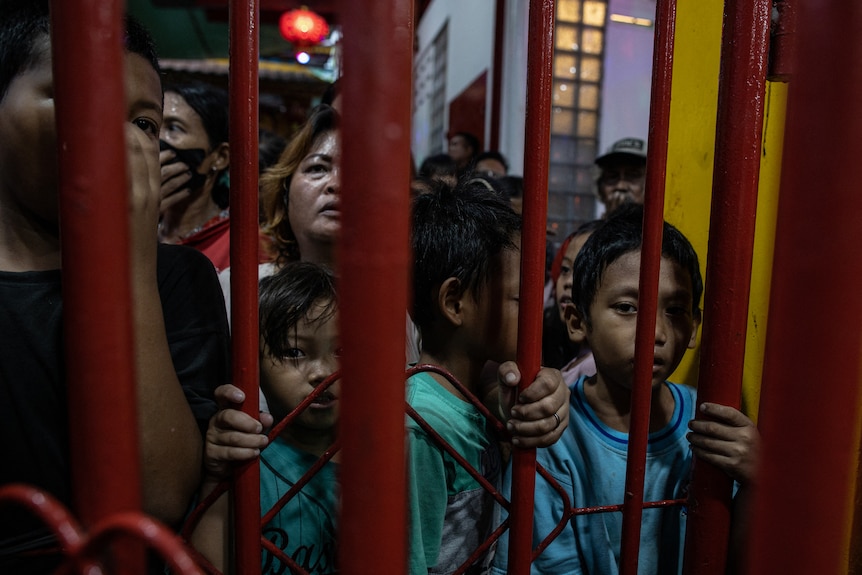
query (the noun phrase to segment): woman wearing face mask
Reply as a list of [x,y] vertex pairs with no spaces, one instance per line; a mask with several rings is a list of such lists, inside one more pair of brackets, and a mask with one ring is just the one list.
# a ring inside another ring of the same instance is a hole
[[[168,85],[164,95],[164,121],[160,132],[161,191],[159,238],[162,242],[192,246],[207,255],[219,272],[229,266],[229,251],[228,169],[230,159],[228,137],[228,97],[224,90],[202,83]],[[259,251],[259,261],[267,261],[268,255],[263,245]]]

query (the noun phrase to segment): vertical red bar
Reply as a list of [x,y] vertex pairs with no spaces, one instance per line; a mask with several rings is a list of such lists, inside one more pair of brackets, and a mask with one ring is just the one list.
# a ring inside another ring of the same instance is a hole
[[862,220],[862,200],[855,168],[862,153],[862,115],[858,109],[862,98],[862,43],[856,41],[862,33],[862,3],[831,0],[798,3],[796,65],[789,93],[782,174],[759,424],[763,439],[762,471],[754,503],[749,573],[815,573],[829,575],[849,572],[846,559],[858,441],[862,337],[862,300],[856,295],[862,282],[862,260],[859,249],[859,224]]
[[627,461],[626,487],[624,496],[620,559],[620,575],[633,575],[637,574],[643,502],[645,466],[649,425],[653,355],[660,261],[663,230],[663,210],[664,202],[675,30],[676,0],[658,0],[656,10],[656,25],[655,29],[648,143],[647,175],[645,199],[642,252],[639,288],[639,309],[636,333],[635,368]]
[[[257,267],[258,255],[258,92],[259,10],[258,0],[231,0],[229,8],[230,30],[230,78],[229,82],[231,174],[230,204],[231,222],[232,382],[243,390],[247,398],[242,411],[259,418],[258,408],[259,352]],[[235,478],[234,491],[236,548],[236,565],[246,574],[252,575],[261,573],[261,542],[260,477],[259,464],[256,460],[238,470]]]
[[[698,388],[698,404],[709,402],[740,408],[755,227],[765,94],[771,0],[729,0],[725,5],[719,85],[715,156],[707,265],[707,279],[703,329]],[[685,573],[724,574],[727,559],[732,481],[723,471],[705,462],[696,462],[689,494],[689,508],[686,541]]]
[[[522,376],[521,388],[527,387],[538,372],[541,360],[542,318],[547,218],[547,203],[552,77],[554,45],[555,2],[551,0],[530,0],[529,23],[525,145],[526,150],[524,166],[525,188],[521,258],[521,273],[518,350],[517,359]],[[536,458],[535,449],[515,448],[513,457],[509,565],[510,573],[523,575],[530,572]]]
[[122,510],[141,510],[141,493],[135,400],[131,300],[129,212],[124,125],[126,113],[123,67],[122,2],[98,0],[70,0],[52,3],[53,63],[60,178],[60,209],[62,225],[63,312],[74,506],[87,527],[104,517]]
[[413,41],[413,0],[354,0],[341,3],[340,17],[344,28],[343,162],[342,195],[345,216],[338,255],[340,274],[340,327],[344,346],[341,425],[343,494],[339,556],[341,573],[403,573],[407,566],[406,473],[404,440],[405,406],[405,321],[408,304],[408,253],[411,93]]

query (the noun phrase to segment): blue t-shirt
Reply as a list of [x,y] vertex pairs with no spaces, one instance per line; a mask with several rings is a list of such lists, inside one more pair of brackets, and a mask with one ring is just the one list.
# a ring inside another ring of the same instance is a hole
[[[537,460],[564,489],[573,508],[621,504],[624,496],[627,458],[628,435],[612,429],[601,421],[585,399],[583,375],[576,383],[571,394],[569,427],[557,443],[548,448],[537,450]],[[533,563],[532,574],[562,574],[618,575],[622,516],[620,511],[573,516],[566,527]],[[691,470],[691,451],[686,436],[688,423],[695,415],[696,392],[692,387],[666,382],[674,398],[674,412],[665,428],[649,434],[644,485],[644,502],[684,498]],[[643,510],[638,574],[681,574],[685,531],[685,509],[679,506]],[[537,476],[535,489],[533,547],[544,540],[563,518],[565,510],[562,498],[543,477]],[[508,541],[506,535],[500,542],[494,564],[494,573],[505,574],[508,557]],[[509,494],[511,486],[510,473],[505,473],[504,492]]]

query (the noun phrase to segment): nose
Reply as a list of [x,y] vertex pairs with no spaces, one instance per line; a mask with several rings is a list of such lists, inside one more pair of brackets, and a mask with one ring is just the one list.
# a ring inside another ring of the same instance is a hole
[[340,166],[334,165],[330,173],[329,180],[327,184],[326,191],[333,194],[340,194]]
[[657,346],[663,346],[667,341],[667,336],[669,329],[668,321],[664,313],[659,312],[656,317],[655,336],[655,342]]
[[314,359],[309,364],[309,368],[308,378],[311,384],[315,386],[319,385],[339,369],[337,359],[333,356],[327,356]]

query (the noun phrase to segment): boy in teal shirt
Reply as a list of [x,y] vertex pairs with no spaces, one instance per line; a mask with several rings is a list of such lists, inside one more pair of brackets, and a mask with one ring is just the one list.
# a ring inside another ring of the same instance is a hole
[[[413,210],[414,299],[413,318],[423,338],[419,363],[443,367],[474,396],[482,397],[481,372],[487,361],[500,362],[502,379],[520,377],[512,361],[516,356],[520,277],[520,218],[502,195],[473,180],[451,189],[441,184],[435,192],[416,197]],[[490,493],[413,418],[408,418],[408,455],[410,526],[409,567],[410,574],[451,573],[466,563],[499,523],[499,510]],[[491,425],[463,393],[446,378],[430,371],[411,376],[407,384],[407,403],[492,486],[498,486],[502,465],[497,440],[491,431]],[[567,394],[558,370],[543,369],[519,398],[526,403],[511,408],[522,420],[529,420],[534,436],[531,441],[515,440],[516,446],[548,445],[557,439],[565,426],[560,424],[556,390]],[[487,573],[493,552],[489,548],[472,562],[466,573]],[[517,435],[525,435],[517,422],[508,422]]]

